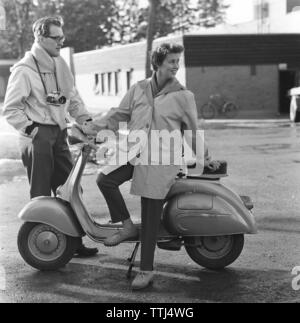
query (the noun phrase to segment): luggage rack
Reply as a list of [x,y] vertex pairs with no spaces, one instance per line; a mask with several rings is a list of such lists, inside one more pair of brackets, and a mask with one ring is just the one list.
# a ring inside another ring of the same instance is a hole
[[195,168],[196,164],[190,165],[187,168],[187,175],[182,169],[177,175],[178,178],[196,179],[207,180],[218,180],[221,178],[226,177],[228,176],[227,171],[227,162],[225,161],[219,161],[220,163],[220,168],[215,171],[211,171],[209,168],[205,167],[202,174],[193,174],[195,175],[188,174],[188,169],[192,169]]

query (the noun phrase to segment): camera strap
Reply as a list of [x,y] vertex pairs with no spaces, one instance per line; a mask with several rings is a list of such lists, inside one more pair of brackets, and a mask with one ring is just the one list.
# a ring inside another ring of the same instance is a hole
[[[42,76],[38,62],[34,55],[32,53],[32,56],[36,65],[41,81],[42,82],[45,94],[47,96],[48,94],[47,90],[46,85],[42,77]],[[56,65],[54,60],[54,64],[55,68],[54,71],[54,75],[56,83],[57,92],[60,92],[57,79],[56,66]]]

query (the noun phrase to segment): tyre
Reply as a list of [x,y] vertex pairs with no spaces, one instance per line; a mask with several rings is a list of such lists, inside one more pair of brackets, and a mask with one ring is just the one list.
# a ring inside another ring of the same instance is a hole
[[202,118],[207,119],[213,119],[215,116],[216,112],[214,107],[211,103],[208,103],[204,104],[201,108],[201,112],[200,110]]
[[71,260],[79,245],[80,239],[66,235],[54,228],[46,224],[25,222],[19,230],[18,239],[18,249],[23,259],[31,266],[42,271],[53,271],[63,267]]
[[224,111],[226,118],[231,119],[235,118],[237,116],[238,112],[238,108],[234,103],[230,102],[226,103],[224,107]]
[[199,237],[185,238],[185,248],[188,254],[192,260],[201,266],[209,269],[218,270],[222,269],[231,264],[238,258],[242,251],[244,244],[244,237],[243,233],[238,235],[224,236]]

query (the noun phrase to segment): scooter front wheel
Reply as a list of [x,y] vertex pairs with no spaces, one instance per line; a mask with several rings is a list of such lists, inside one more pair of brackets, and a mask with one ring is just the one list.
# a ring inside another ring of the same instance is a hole
[[191,259],[201,266],[209,269],[218,270],[222,269],[233,263],[237,259],[241,253],[244,245],[244,234],[237,234],[239,235],[221,236],[197,237],[189,237],[185,238],[185,248],[187,252]]
[[45,224],[37,223],[25,222],[19,230],[18,239],[18,248],[21,255],[26,262],[31,266],[42,271],[53,271],[63,267],[70,261],[78,247],[79,242],[78,238],[65,235],[53,227]]

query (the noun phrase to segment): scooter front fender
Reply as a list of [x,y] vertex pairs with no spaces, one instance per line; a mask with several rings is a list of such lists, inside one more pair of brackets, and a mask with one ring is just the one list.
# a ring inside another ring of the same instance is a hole
[[43,197],[45,196],[32,199],[20,212],[18,216],[22,221],[27,222],[33,222],[46,224],[53,227],[63,233],[70,236],[75,237],[81,237],[85,235],[82,228],[77,219],[70,205],[66,202],[58,198],[52,197]]

